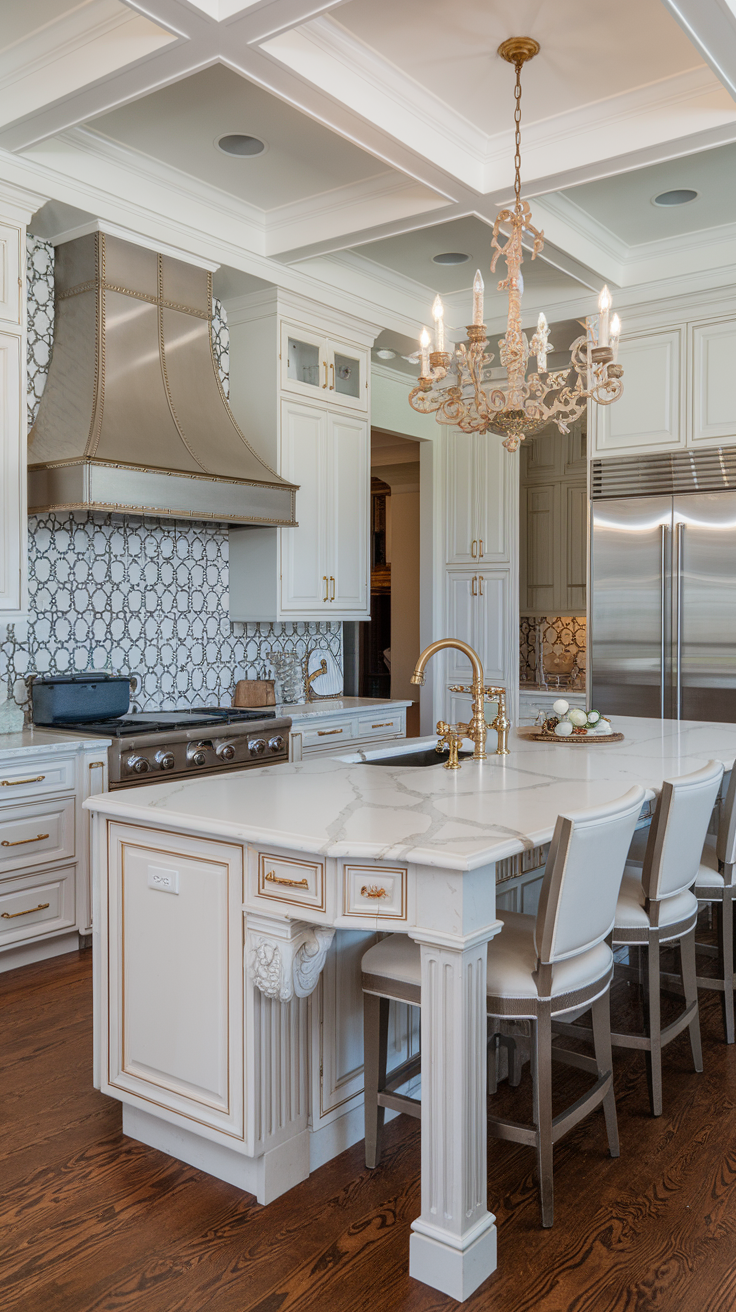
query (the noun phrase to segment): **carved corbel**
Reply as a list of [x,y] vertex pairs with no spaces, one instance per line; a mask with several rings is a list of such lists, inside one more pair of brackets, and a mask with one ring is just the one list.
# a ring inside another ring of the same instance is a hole
[[249,972],[253,983],[264,995],[286,1003],[294,997],[308,997],[315,989],[335,932],[333,927],[314,926],[298,921],[281,922],[260,916],[248,916],[248,957]]

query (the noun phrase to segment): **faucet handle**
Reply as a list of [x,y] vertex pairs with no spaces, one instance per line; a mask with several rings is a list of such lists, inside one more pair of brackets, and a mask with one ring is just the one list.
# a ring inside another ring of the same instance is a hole
[[471,687],[463,685],[452,685],[449,687],[449,691],[460,693],[472,693],[473,689]]

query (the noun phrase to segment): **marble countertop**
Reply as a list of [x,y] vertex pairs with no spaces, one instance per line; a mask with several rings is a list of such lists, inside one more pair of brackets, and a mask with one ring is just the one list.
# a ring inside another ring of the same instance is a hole
[[295,722],[316,717],[340,713],[371,712],[384,707],[402,708],[412,705],[412,701],[382,698],[366,698],[341,696],[321,701],[296,704],[283,703],[267,709],[276,711],[277,716],[289,716]]
[[[88,748],[91,740],[90,736],[82,736],[60,730],[49,730],[37,727],[31,727],[12,733],[0,734],[0,759],[11,758],[16,755],[32,756],[41,752],[47,754],[51,752],[68,752],[70,748]],[[111,739],[96,738],[96,742],[105,749],[111,744]]]
[[[616,717],[615,728],[626,736],[622,743],[577,746],[534,742],[512,731],[508,757],[492,755],[484,762],[464,761],[459,772],[437,767],[368,766],[362,763],[368,756],[385,756],[387,748],[190,780],[165,782],[92,798],[84,804],[93,811],[130,821],[143,821],[225,839],[267,844],[285,849],[324,855],[411,861],[453,869],[473,869],[550,840],[558,815],[614,800],[635,784],[642,784],[650,800],[660,790],[663,779],[689,773],[715,757],[730,770],[736,758],[736,724],[667,721]],[[435,737],[393,745],[393,753],[435,744]]]

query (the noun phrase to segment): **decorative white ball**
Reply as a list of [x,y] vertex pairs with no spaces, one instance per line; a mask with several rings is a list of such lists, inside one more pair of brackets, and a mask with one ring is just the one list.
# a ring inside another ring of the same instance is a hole
[[585,711],[579,708],[572,708],[568,713],[569,721],[576,727],[583,727],[587,722],[587,715]]
[[573,724],[568,720],[560,720],[555,727],[554,732],[558,737],[564,738],[570,736],[573,731]]
[[591,710],[588,715],[587,720],[588,724],[593,725],[597,723],[600,719],[600,713],[595,710]]
[[560,717],[566,715],[569,709],[569,703],[563,699],[558,699],[553,705],[552,709],[554,713]]

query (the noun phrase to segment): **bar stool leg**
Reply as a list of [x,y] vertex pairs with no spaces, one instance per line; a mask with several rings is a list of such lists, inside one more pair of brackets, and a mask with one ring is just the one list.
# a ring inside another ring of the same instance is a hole
[[660,959],[660,949],[658,933],[652,932],[647,947],[647,964],[645,998],[646,1029],[649,1042],[649,1047],[646,1053],[647,1078],[649,1087],[651,1112],[653,1116],[660,1116],[663,1110],[662,1091],[661,1056],[662,1052],[661,1039]]
[[689,1027],[691,1048],[695,1072],[703,1072],[703,1064],[699,1020],[695,949],[695,927],[690,932],[680,938],[680,956],[682,980],[686,1007],[695,1004],[695,1012]]
[[[610,1015],[610,994],[607,992],[593,1003],[591,1011],[594,1048],[599,1078],[613,1070]],[[620,1156],[620,1152],[614,1087],[613,1082],[603,1101],[603,1106],[610,1154],[613,1158]]]
[[386,1081],[389,999],[364,992],[363,998],[364,1014],[364,1061],[365,1153],[366,1167],[373,1169],[379,1164],[381,1153],[381,1141],[386,1110],[377,1103],[378,1093],[385,1088]]
[[533,1025],[534,1033],[533,1048],[534,1115],[537,1132],[537,1152],[542,1224],[544,1228],[552,1227],[554,1218],[552,1119],[552,1091],[551,1087],[552,1045],[551,1013],[549,1003],[541,1003],[539,1012]]
[[735,1034],[734,1000],[734,954],[733,931],[733,898],[731,890],[725,888],[720,913],[721,948],[723,964],[724,998],[724,1024],[726,1036],[726,1041],[729,1045],[734,1042]]

